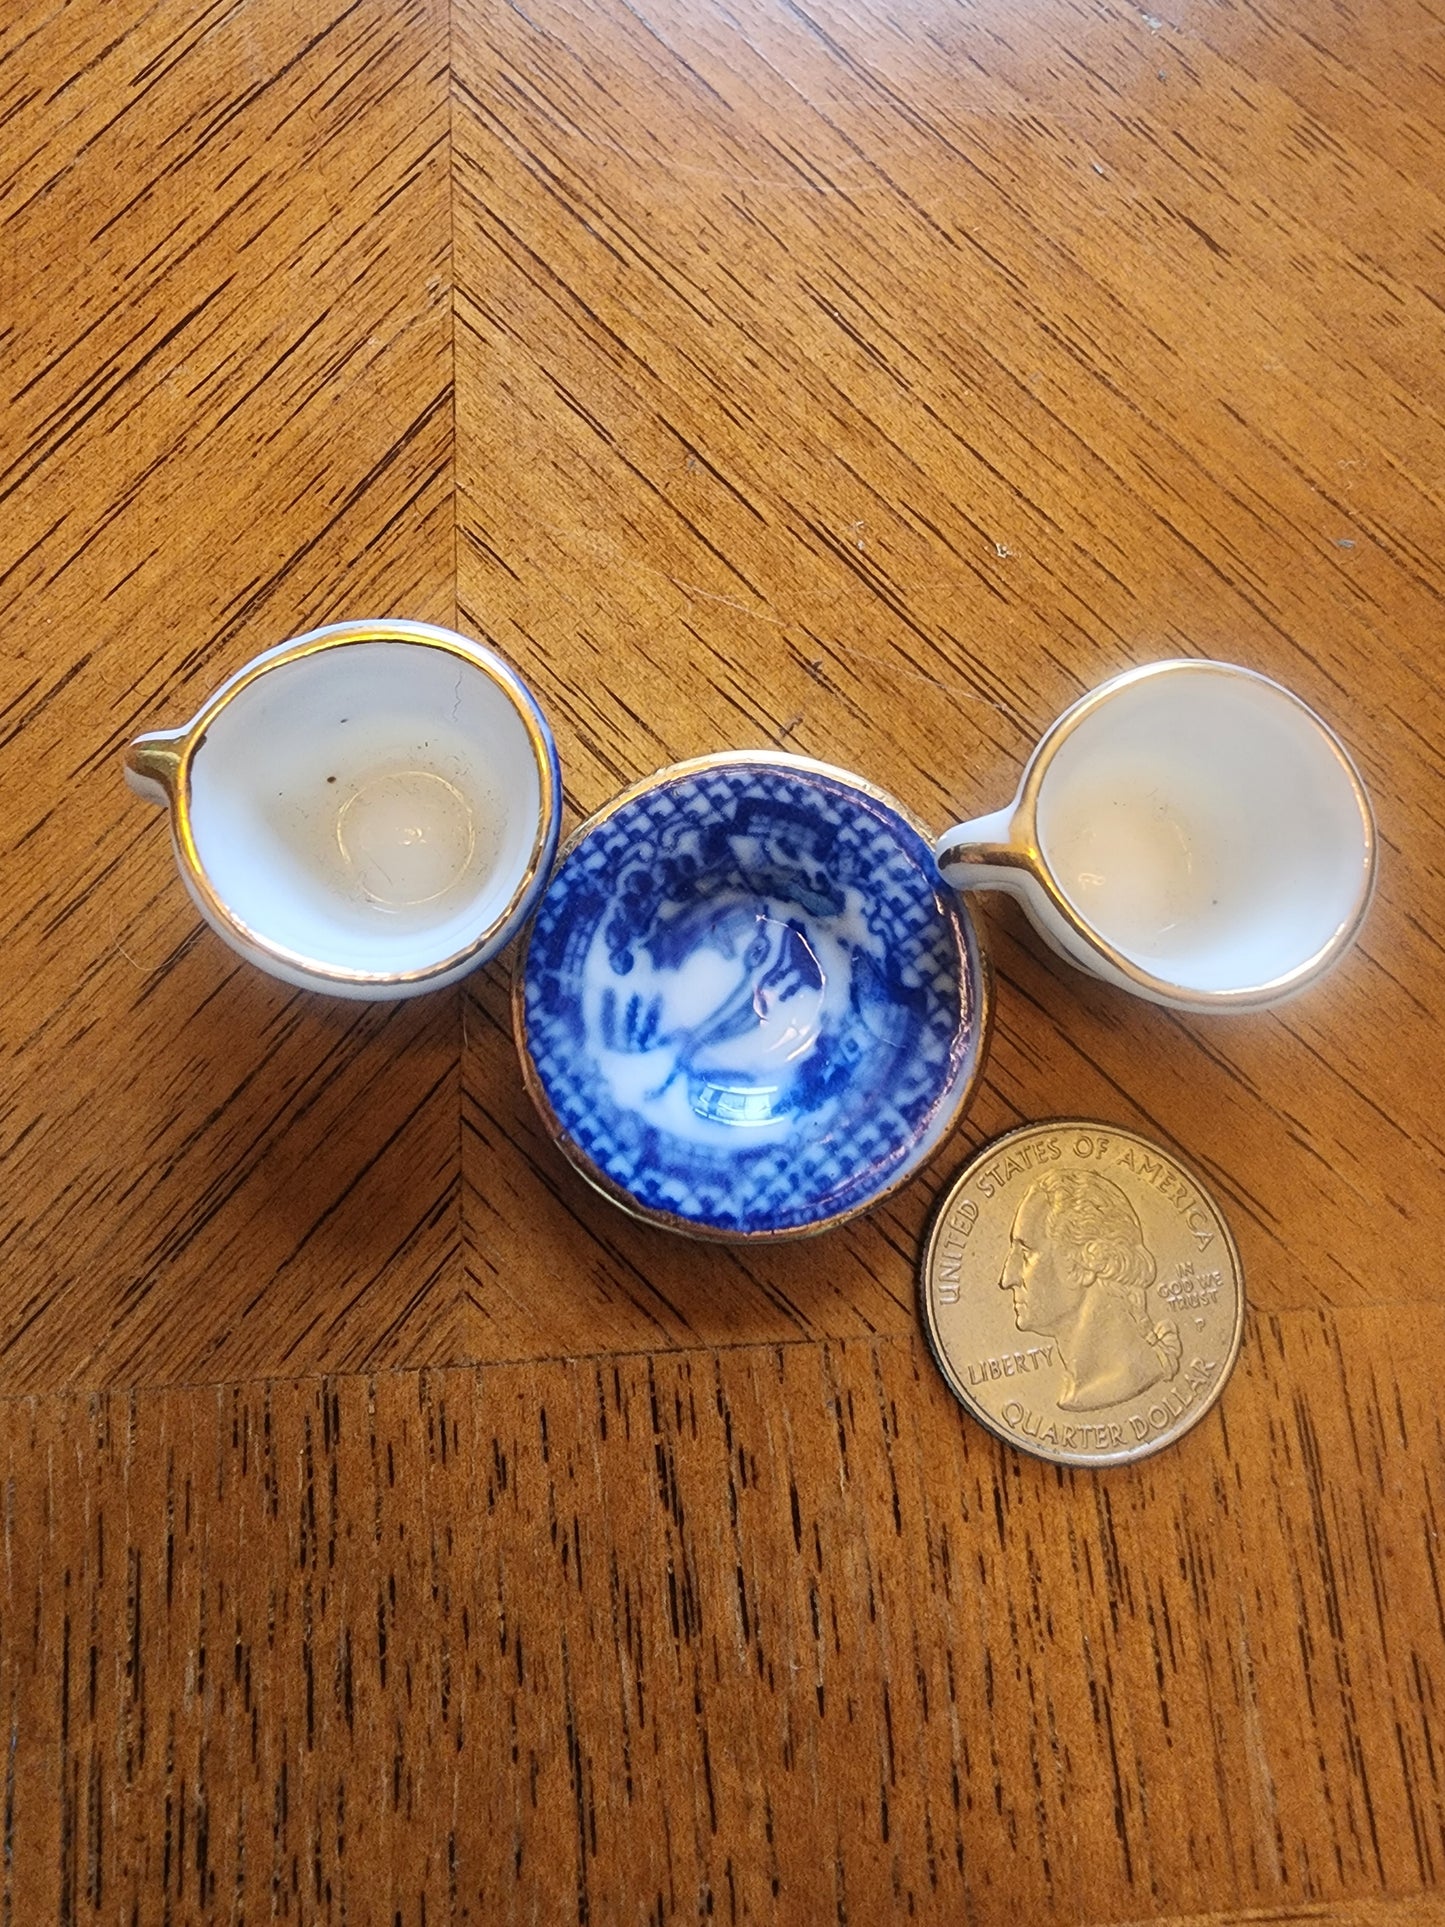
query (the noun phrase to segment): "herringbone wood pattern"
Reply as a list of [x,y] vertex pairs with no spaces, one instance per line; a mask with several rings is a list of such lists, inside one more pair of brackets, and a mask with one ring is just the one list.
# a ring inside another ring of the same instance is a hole
[[[525,8],[449,0],[157,0],[141,8],[19,0],[0,24],[0,557],[5,1079],[0,1087],[0,1716],[5,1756],[0,1921],[1033,1921],[1434,1920],[1445,1855],[1440,1496],[1440,858],[1445,22],[1424,5],[1077,4],[547,0]],[[176,722],[249,654],[317,622],[371,612],[450,621],[494,639],[535,687],[556,727],[573,819],[651,768],[717,746],[784,745],[864,771],[937,825],[1002,802],[1036,733],[1077,691],[1133,660],[1210,652],[1277,674],[1339,724],[1377,796],[1383,888],[1360,950],[1330,984],[1280,1014],[1211,1024],[1136,1006],[1057,965],[1007,909],[981,912],[999,979],[987,1080],[958,1134],[889,1206],[821,1241],[760,1252],[692,1247],[629,1220],[585,1189],[545,1141],[516,1074],[505,963],[412,1006],[333,1006],[254,975],[196,922],[157,819],[119,785],[118,749],[137,728]],[[1105,1478],[1061,1475],[992,1443],[952,1407],[917,1335],[913,1269],[929,1205],[968,1149],[1014,1121],[1095,1114],[1174,1141],[1219,1187],[1243,1250],[1253,1316],[1222,1408],[1174,1452]]]

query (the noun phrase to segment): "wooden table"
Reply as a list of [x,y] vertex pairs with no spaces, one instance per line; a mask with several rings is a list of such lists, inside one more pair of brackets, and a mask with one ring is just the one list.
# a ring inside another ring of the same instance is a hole
[[[1155,14],[1121,0],[497,0],[10,0],[0,45],[5,1060],[0,1295],[0,1922],[778,1922],[1435,1921],[1445,1917],[1441,1174],[1445,17],[1429,0],[1176,0]],[[521,1090],[503,965],[414,1004],[354,1007],[295,993],[241,965],[192,913],[158,817],[122,789],[118,752],[136,729],[177,722],[253,652],[322,621],[368,613],[430,618],[493,638],[538,691],[557,729],[572,821],[656,766],[715,747],[785,746],[866,772],[936,826],[1002,802],[1039,730],[1081,690],[1131,662],[1212,653],[1279,676],[1342,729],[1378,801],[1384,875],[1362,945],[1330,982],[1276,1015],[1182,1020],[1084,980],[991,902],[979,914],[999,975],[992,1062],[964,1125],[893,1202],[840,1233],[767,1251],[690,1247],[594,1198],[549,1145]],[[930,1204],[969,1151],[1020,1119],[1092,1115],[1172,1141],[1218,1187],[1244,1253],[1250,1310],[1241,1363],[1220,1407],[1175,1450],[1102,1476],[1056,1470],[999,1444],[959,1413],[919,1337],[914,1268]]]

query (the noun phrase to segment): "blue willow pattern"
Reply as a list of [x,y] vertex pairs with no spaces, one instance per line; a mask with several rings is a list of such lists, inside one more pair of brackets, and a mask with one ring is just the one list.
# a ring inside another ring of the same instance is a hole
[[573,1162],[638,1212],[707,1236],[783,1236],[813,1229],[866,1207],[909,1173],[953,1121],[976,1066],[982,1029],[977,951],[966,913],[939,879],[927,841],[889,804],[842,778],[776,759],[696,766],[641,789],[579,834],[547,889],[523,960],[519,1027],[534,1086]]

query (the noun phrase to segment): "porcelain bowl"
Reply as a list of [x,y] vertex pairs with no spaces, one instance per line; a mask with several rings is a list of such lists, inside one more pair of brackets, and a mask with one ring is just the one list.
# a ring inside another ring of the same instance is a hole
[[985,971],[969,913],[939,878],[927,833],[893,800],[845,771],[776,752],[733,752],[674,766],[631,788],[583,826],[565,848],[517,959],[513,1018],[526,1082],[554,1139],[587,1180],[638,1217],[703,1238],[783,1239],[820,1231],[876,1204],[919,1167],[957,1119],[982,1065],[987,1013]]

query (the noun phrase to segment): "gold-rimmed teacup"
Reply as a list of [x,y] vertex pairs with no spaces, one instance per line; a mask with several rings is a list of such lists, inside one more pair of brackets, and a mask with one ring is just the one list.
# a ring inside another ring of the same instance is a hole
[[1197,1012],[1262,1009],[1294,997],[1337,963],[1357,936],[1373,892],[1378,858],[1373,812],[1362,780],[1340,740],[1303,700],[1259,673],[1221,662],[1175,658],[1128,671],[1088,693],[1055,721],[1029,758],[1016,798],[1006,809],[947,831],[935,848],[942,874],[960,890],[999,888],[1017,896],[1038,932],[1066,959],[1103,980],[1158,1003]]
[[526,919],[549,874],[560,826],[561,781],[555,747],[541,710],[521,679],[492,649],[452,631],[420,622],[390,619],[344,623],[310,631],[258,656],[220,687],[183,728],[140,735],[125,751],[126,780],[139,795],[167,807],[181,877],[205,920],[248,961],[294,985],[352,998],[401,999],[454,981],[501,950]]

